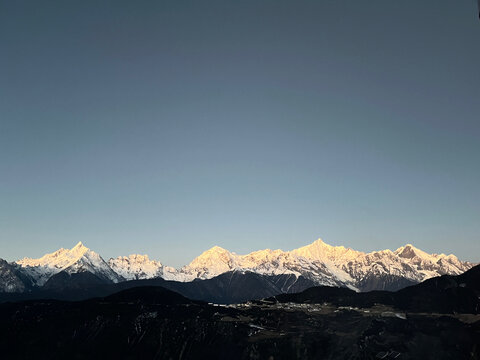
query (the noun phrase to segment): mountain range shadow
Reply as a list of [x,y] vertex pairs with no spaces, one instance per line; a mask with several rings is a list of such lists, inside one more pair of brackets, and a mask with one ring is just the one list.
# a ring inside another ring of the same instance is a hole
[[317,303],[330,302],[339,306],[349,306],[370,307],[377,303],[389,305],[408,311],[433,311],[441,313],[479,313],[478,301],[480,278],[480,266],[476,266],[463,274],[456,276],[445,275],[427,280],[420,284],[410,286],[395,292],[377,291],[358,293],[347,288],[340,288],[317,286],[310,280],[290,274],[270,276],[247,272],[227,272],[211,279],[188,282],[167,281],[161,278],[128,281],[114,284],[108,283],[88,272],[69,274],[64,272],[54,275],[42,288],[24,293],[0,293],[0,302],[39,299],[78,301],[96,297],[104,297],[126,289],[148,286],[159,286],[176,292],[191,299],[222,304],[240,303],[245,301],[269,298],[268,301],[283,302],[313,302]]

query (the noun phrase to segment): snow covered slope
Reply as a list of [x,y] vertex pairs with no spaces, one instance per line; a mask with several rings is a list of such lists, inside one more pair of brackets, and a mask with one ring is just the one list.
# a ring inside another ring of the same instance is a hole
[[446,274],[459,275],[472,267],[476,264],[460,261],[455,255],[429,254],[408,244],[394,251],[384,250],[367,253],[340,246],[332,246],[319,239],[310,244],[291,251],[265,249],[243,255],[239,255],[217,246],[204,252],[187,265],[178,270],[151,259],[146,255],[133,255],[113,258],[106,262],[96,253],[79,243],[72,249],[61,249],[37,259],[26,258],[13,263],[0,263],[0,291],[22,291],[31,286],[42,286],[54,275],[63,271],[69,274],[89,272],[108,282],[157,278],[184,282],[199,279],[209,279],[228,272],[252,272],[257,274],[274,276],[285,275],[301,276],[318,285],[345,286],[358,291],[381,290],[394,290],[423,281],[429,278]]
[[22,276],[22,273],[18,271],[14,265],[8,263],[4,260],[0,259],[0,292],[8,292],[6,293],[15,292],[23,292],[31,285],[31,279],[25,276]]
[[429,278],[446,274],[457,275],[463,273],[476,264],[461,261],[453,255],[444,255],[428,254],[408,244],[394,251],[388,250],[376,251],[369,253],[365,253],[341,246],[332,246],[319,239],[311,244],[291,251],[273,250],[268,249],[253,252],[246,255],[238,255],[216,246],[203,253],[188,265],[179,270],[173,278],[179,281],[190,281],[196,278],[205,279],[214,277],[229,271],[251,271],[259,274],[272,275],[288,274],[301,275],[313,281],[318,285],[345,286],[363,291],[374,290],[394,290],[423,281]]
[[50,277],[62,271],[69,273],[89,272],[108,282],[118,282],[124,280],[121,275],[117,274],[102,258],[102,257],[79,242],[76,246],[71,249],[61,249],[37,259],[25,258],[16,262],[17,265],[20,266],[21,270],[33,278],[35,285],[40,286],[44,285]]
[[147,279],[161,277],[169,280],[174,278],[177,273],[176,269],[162,265],[159,261],[151,260],[149,259],[148,255],[143,255],[133,254],[133,255],[117,257],[116,259],[111,258],[108,262],[109,266],[119,275],[128,280],[134,280]]
[[324,261],[298,256],[295,253],[269,249],[257,251],[246,255],[237,255],[217,246],[215,246],[194,259],[190,264],[182,268],[177,275],[176,280],[183,281],[190,281],[196,278],[205,279],[211,278],[230,271],[247,271],[265,275],[274,275],[293,274],[297,276],[303,275],[306,278],[312,280],[318,285],[341,286],[348,286],[355,289],[353,282],[349,275],[343,271],[331,265],[328,261]]

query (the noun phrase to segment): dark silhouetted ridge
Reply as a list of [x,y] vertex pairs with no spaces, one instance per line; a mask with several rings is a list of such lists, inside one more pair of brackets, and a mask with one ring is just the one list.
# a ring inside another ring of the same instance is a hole
[[173,291],[164,288],[160,286],[143,286],[141,287],[137,287],[121,291],[112,295],[102,298],[102,301],[119,303],[124,302],[142,304],[160,304],[164,305],[183,304],[191,304],[193,301]]

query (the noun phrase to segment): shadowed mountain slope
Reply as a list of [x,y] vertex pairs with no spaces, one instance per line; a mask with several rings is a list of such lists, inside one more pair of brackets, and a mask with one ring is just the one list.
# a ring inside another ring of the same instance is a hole
[[414,312],[462,313],[480,314],[480,266],[476,266],[463,274],[456,276],[445,275],[427,280],[420,284],[405,288],[396,292],[376,291],[364,293],[359,293],[343,288],[321,287],[313,287],[296,294],[283,294],[267,299],[268,301],[284,303],[288,302],[299,303],[320,303],[328,302],[340,306],[365,307],[371,307],[377,304],[391,305],[399,309]]

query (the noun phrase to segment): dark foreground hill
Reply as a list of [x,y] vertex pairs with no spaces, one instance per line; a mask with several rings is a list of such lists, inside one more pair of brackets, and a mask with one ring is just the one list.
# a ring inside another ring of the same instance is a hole
[[161,286],[181,294],[192,299],[225,304],[242,302],[252,299],[260,299],[287,292],[298,292],[314,286],[313,282],[303,277],[298,277],[292,274],[274,275],[262,275],[250,272],[238,272],[234,271],[225,273],[213,278],[205,280],[195,280],[191,282],[168,281],[161,278],[127,281],[115,284],[107,283],[93,274],[88,272],[70,274],[65,272],[61,272],[51,277],[44,286],[27,292],[15,293],[0,293],[0,302],[40,299],[48,299],[78,301],[96,297],[103,297],[127,289],[142,286]]
[[[443,277],[406,289],[404,293],[369,293],[372,298],[366,297],[356,303],[358,295],[346,289],[332,288],[313,288],[299,294],[283,295],[257,302],[234,305],[211,305],[200,301],[196,301],[159,286],[135,287],[107,296],[76,302],[49,300],[32,300],[21,302],[0,304],[0,353],[2,359],[246,359],[454,359],[480,359],[480,315],[456,313],[451,309],[459,309],[458,300],[467,291],[478,291],[478,268],[458,277]],[[413,299],[402,309],[395,305],[396,297]],[[422,309],[413,311],[405,309],[419,303],[426,304]],[[446,305],[448,313],[437,312]]]
[[445,275],[427,280],[422,283],[402,289],[396,292],[378,291],[363,293],[358,293],[345,288],[321,287],[313,287],[299,293],[291,294],[283,294],[267,299],[272,302],[317,303],[329,302],[338,306],[365,307],[371,307],[377,304],[389,305],[401,310],[412,312],[431,312],[448,314],[459,313],[480,314],[480,266],[476,266],[463,274],[456,276]]
[[0,351],[3,359],[292,359],[373,359],[377,357],[407,359],[480,359],[480,321],[475,317],[399,313],[393,308],[377,305],[369,310],[340,308],[332,305],[278,304],[249,304],[226,306],[215,306],[191,300],[161,287],[142,287],[128,290],[106,297],[77,302],[65,302],[48,300],[0,304]]

